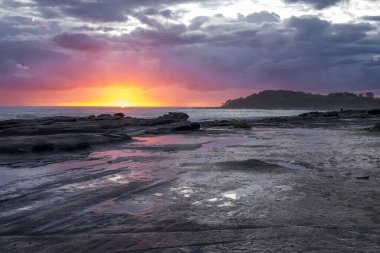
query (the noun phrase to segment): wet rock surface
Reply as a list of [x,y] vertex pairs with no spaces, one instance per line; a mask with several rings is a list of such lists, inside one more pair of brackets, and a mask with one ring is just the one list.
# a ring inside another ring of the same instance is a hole
[[[18,156],[19,162],[15,164],[15,158],[4,160],[0,168],[0,252],[235,252],[380,252],[380,159],[378,154],[380,149],[380,137],[361,130],[363,125],[373,125],[372,120],[367,118],[342,128],[339,124],[298,127],[253,126],[252,129],[234,129],[232,125],[203,127],[201,131],[185,131],[173,134],[171,126],[161,125],[166,135],[134,135],[134,141],[120,142],[83,153],[64,157],[51,154],[49,161],[32,159],[37,155]],[[185,120],[168,124],[191,124]]]
[[319,111],[304,113],[297,116],[277,117],[248,120],[247,119],[241,120],[220,120],[201,122],[201,127],[229,127],[245,129],[249,129],[252,127],[278,127],[282,128],[297,127],[307,128],[322,127],[337,128],[335,127],[344,128],[350,126],[352,127],[367,126],[374,124],[380,120],[380,115],[377,108],[372,110],[355,110],[320,112]]
[[127,141],[133,139],[129,136],[143,134],[147,132],[157,134],[161,134],[178,131],[193,131],[199,129],[199,124],[188,121],[189,116],[183,112],[172,113],[153,119],[142,119],[126,117],[123,113],[118,113],[113,115],[107,114],[79,118],[63,117],[57,117],[28,120],[10,120],[0,122],[0,154],[9,154],[41,153],[64,152],[71,152],[88,149],[98,145],[106,145],[110,143],[121,142]]
[[380,122],[378,123],[376,123],[374,127],[367,129],[371,132],[380,132]]

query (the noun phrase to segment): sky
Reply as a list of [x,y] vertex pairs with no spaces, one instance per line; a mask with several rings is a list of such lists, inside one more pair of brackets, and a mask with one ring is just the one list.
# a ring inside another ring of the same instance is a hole
[[380,0],[168,0],[0,0],[0,105],[106,106],[218,106],[228,99],[247,96],[254,93],[269,89],[293,90],[324,94],[345,91],[357,93],[371,91],[380,97]]

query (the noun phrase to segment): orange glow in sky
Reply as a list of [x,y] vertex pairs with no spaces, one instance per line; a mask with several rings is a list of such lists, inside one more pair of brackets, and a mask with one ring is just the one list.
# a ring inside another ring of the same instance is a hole
[[145,94],[144,90],[139,88],[131,87],[125,87],[121,85],[116,85],[114,86],[110,86],[99,88],[83,88],[77,89],[81,94],[85,94],[85,96],[80,96],[70,101],[60,103],[57,105],[64,106],[105,106],[128,107],[156,107],[165,106],[165,103],[159,101]]
[[21,105],[44,106],[101,106],[124,107],[206,107],[220,106],[225,101],[230,98],[238,97],[244,95],[248,91],[233,89],[218,91],[196,91],[177,86],[162,86],[148,89],[135,86],[125,85],[119,85],[89,87],[85,87],[63,90],[24,90],[12,91],[6,92],[11,99],[7,100],[7,96],[2,97],[2,94],[0,94],[1,101],[3,105]]

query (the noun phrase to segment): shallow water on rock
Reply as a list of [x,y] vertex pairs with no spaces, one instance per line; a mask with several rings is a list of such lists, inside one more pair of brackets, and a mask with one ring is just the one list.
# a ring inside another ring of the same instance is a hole
[[135,215],[140,214],[153,206],[154,202],[154,197],[150,196],[145,196],[147,197],[141,197],[135,198],[131,200],[120,201],[118,202],[113,202],[102,207],[97,211],[100,211],[106,213],[112,213],[121,214],[126,213]]
[[[380,194],[379,181],[380,174],[379,137],[365,135],[354,130],[312,129],[289,129],[261,128],[243,132],[228,130],[221,134],[211,131],[188,135],[173,135],[138,138],[136,142],[123,144],[114,149],[99,150],[83,158],[31,168],[10,169],[5,167],[0,167],[0,236],[25,236],[31,234],[44,235],[45,240],[55,244],[48,236],[61,235],[71,239],[82,233],[89,236],[102,235],[122,236],[133,236],[131,246],[125,246],[122,239],[114,245],[123,245],[130,250],[142,251],[156,247],[165,241],[170,248],[184,247],[191,250],[193,245],[200,245],[204,236],[215,243],[228,240],[222,237],[230,232],[236,237],[233,241],[244,243],[260,240],[255,234],[258,228],[272,231],[266,239],[274,243],[278,243],[274,237],[289,240],[290,235],[300,241],[313,237],[319,245],[329,244],[341,247],[340,240],[359,243],[371,251],[380,247],[376,241],[380,236],[378,232]],[[361,232],[358,227],[365,231],[360,239],[354,235]],[[357,176],[368,176],[368,180],[356,180]],[[336,228],[333,236],[329,236],[332,226]],[[2,243],[10,243],[13,239],[4,239]],[[208,244],[200,247],[207,252]],[[153,234],[155,239],[144,240]]]

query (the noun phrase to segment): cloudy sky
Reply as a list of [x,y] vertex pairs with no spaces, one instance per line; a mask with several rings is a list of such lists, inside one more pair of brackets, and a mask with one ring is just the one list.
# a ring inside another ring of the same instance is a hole
[[244,96],[266,89],[287,89],[323,93],[342,91],[360,92],[373,91],[380,96],[380,0],[197,0],[0,0],[0,105],[83,105],[150,106],[215,106],[230,98]]

